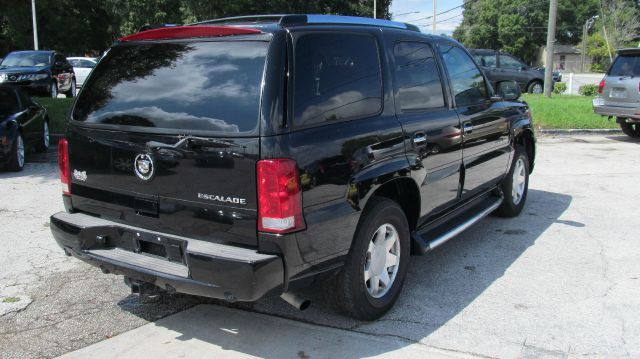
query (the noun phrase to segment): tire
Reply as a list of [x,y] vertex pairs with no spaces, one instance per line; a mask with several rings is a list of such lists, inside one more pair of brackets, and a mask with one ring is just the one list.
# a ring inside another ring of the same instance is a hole
[[56,81],[52,81],[50,85],[48,96],[52,98],[57,98],[58,92],[58,86]]
[[14,140],[12,145],[12,149],[10,154],[11,158],[8,164],[7,168],[9,171],[18,172],[23,170],[25,162],[25,155],[26,149],[24,141],[22,134],[18,132]]
[[622,128],[623,133],[632,138],[640,138],[640,124],[636,123],[631,123],[621,122],[620,124],[621,130]]
[[65,96],[68,98],[73,98],[75,97],[77,93],[76,80],[74,79],[73,78],[72,83],[70,88],[65,94]]
[[50,145],[50,137],[48,120],[45,120],[43,126],[43,131],[41,137],[35,146],[35,150],[40,153],[45,152],[47,151]]
[[523,208],[527,198],[529,179],[529,159],[523,146],[518,146],[516,149],[513,162],[507,176],[502,182],[501,187],[504,197],[503,202],[496,212],[499,215],[505,217],[515,217],[519,215]]
[[[410,253],[409,227],[405,214],[397,203],[389,199],[381,197],[373,197],[365,210],[356,231],[352,245],[345,264],[340,273],[330,283],[334,290],[327,292],[341,311],[347,315],[357,319],[370,321],[381,317],[393,306],[401,291],[409,263]],[[384,286],[384,273],[386,273],[389,286]],[[393,243],[380,243],[393,240],[394,232],[396,239]],[[399,264],[389,265],[390,261]],[[365,271],[370,278],[366,280]]]
[[544,87],[543,88],[543,83],[539,81],[533,81],[528,85],[527,90],[527,92],[530,93],[540,94],[543,93]]

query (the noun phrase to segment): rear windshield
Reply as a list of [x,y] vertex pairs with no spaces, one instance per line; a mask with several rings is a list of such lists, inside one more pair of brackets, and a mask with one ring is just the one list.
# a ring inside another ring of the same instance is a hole
[[616,58],[609,72],[609,76],[640,76],[640,55],[621,55]]
[[93,71],[81,93],[73,113],[73,120],[93,124],[127,126],[176,131],[180,130],[234,133],[254,131],[258,122],[261,85],[268,43],[263,41],[205,41],[184,43],[158,43],[117,46],[112,48]]

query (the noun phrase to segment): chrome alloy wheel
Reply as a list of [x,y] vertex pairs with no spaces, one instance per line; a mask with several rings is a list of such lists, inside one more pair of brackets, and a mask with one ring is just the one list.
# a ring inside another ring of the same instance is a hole
[[535,94],[540,94],[544,91],[542,83],[537,82],[532,86],[532,90],[531,92]]
[[16,138],[17,143],[16,146],[16,151],[17,161],[19,168],[23,168],[25,161],[25,148],[22,136],[18,135]]
[[48,123],[46,122],[44,123],[43,134],[44,138],[43,139],[43,143],[46,149],[47,148],[48,148],[50,144],[49,131]]
[[522,199],[524,194],[526,183],[526,167],[523,159],[519,157],[516,162],[512,177],[512,199],[514,204],[518,205]]
[[364,283],[367,290],[370,295],[375,298],[380,298],[384,296],[392,286],[398,272],[400,261],[400,241],[398,232],[393,225],[386,223],[379,227],[372,237],[368,246],[364,268]]

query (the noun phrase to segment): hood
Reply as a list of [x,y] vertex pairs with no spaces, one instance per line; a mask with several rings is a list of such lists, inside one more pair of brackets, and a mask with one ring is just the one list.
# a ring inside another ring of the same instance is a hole
[[0,67],[0,73],[13,74],[22,74],[31,73],[44,72],[48,72],[48,67],[40,67],[33,66],[29,67]]

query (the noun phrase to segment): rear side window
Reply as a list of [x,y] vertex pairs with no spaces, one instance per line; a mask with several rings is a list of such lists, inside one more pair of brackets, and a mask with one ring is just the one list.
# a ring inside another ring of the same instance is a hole
[[619,55],[614,62],[610,70],[608,75],[613,76],[640,76],[640,55]]
[[204,41],[183,43],[158,43],[117,46],[112,48],[93,71],[78,100],[73,115],[74,120],[93,124],[112,125],[176,131],[199,131],[233,133],[249,132],[256,129],[258,122],[261,86],[268,42],[260,41]]
[[440,47],[444,62],[448,72],[455,101],[457,107],[466,106],[470,106],[480,104],[488,99],[488,94],[486,85],[482,74],[473,61],[461,48],[450,45],[444,45]]
[[382,105],[382,83],[379,57],[375,37],[365,34],[345,34],[316,33],[300,35],[295,44],[294,69],[294,121],[296,126],[306,126],[331,121],[341,121],[371,116],[380,112]]
[[398,90],[397,98],[402,112],[409,112],[420,111],[432,108],[443,107],[445,104],[441,81],[433,52],[428,44],[416,42],[401,42],[396,45],[394,49],[395,67],[394,72]]

